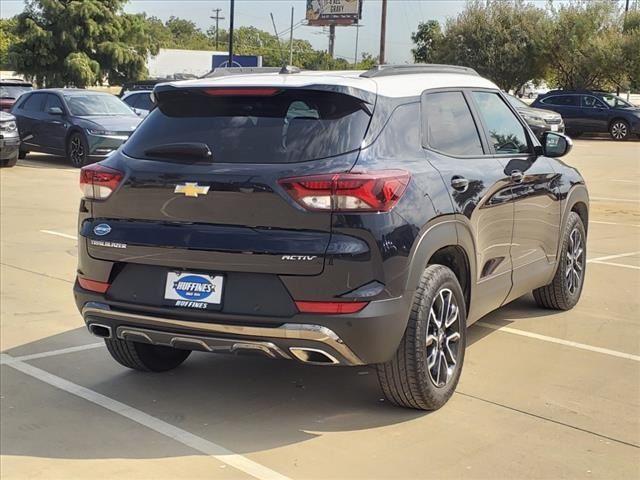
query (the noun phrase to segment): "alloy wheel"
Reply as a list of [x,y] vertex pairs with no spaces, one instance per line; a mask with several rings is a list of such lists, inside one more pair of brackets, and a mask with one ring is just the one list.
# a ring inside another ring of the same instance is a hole
[[615,122],[611,127],[611,134],[613,138],[617,140],[621,140],[626,138],[628,134],[628,130],[627,125],[623,122]]
[[459,357],[460,327],[460,317],[456,297],[450,289],[442,288],[434,299],[430,308],[427,329],[426,345],[427,351],[427,365],[430,379],[437,388],[444,387],[453,378]]
[[70,157],[71,161],[75,166],[79,166],[83,165],[84,161],[84,156],[85,154],[83,145],[81,139],[78,135],[74,135],[71,140],[70,145]]
[[569,243],[566,255],[566,266],[565,275],[568,289],[570,294],[573,295],[579,290],[584,276],[585,258],[584,241],[581,231],[574,227],[569,237]]

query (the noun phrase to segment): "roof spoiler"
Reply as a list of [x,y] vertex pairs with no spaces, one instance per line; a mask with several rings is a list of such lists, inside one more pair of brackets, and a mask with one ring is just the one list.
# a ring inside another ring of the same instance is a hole
[[291,74],[300,73],[301,70],[297,67],[288,65],[281,67],[232,67],[216,68],[199,78],[213,78],[237,75],[260,74],[278,73],[281,74]]

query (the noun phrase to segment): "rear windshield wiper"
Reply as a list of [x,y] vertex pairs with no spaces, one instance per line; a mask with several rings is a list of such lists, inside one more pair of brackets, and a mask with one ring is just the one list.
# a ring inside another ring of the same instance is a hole
[[211,161],[212,157],[212,153],[208,145],[204,143],[173,143],[169,144],[165,144],[152,147],[144,151],[145,156],[164,159],[169,161],[180,162],[187,162],[201,160],[206,160]]

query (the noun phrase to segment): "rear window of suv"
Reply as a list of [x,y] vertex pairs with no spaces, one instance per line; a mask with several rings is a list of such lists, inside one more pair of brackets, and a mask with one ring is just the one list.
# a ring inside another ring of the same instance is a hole
[[335,156],[356,150],[360,147],[369,124],[370,114],[366,105],[361,99],[341,93],[306,89],[289,89],[269,91],[262,95],[230,95],[207,93],[206,89],[192,90],[178,89],[161,93],[158,107],[146,119],[125,144],[124,150],[127,155],[136,158],[167,161],[165,157],[154,156],[153,150],[164,145],[205,144],[211,152],[214,163],[254,163],[267,164],[302,162]]

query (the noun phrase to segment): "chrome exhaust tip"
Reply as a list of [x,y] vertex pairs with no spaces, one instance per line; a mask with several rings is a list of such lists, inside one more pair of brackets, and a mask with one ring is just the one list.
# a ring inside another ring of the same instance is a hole
[[91,323],[88,327],[89,331],[94,335],[101,338],[112,338],[112,330],[110,326],[95,323]]
[[321,349],[304,347],[290,347],[289,350],[297,359],[307,364],[324,365],[336,365],[340,363],[335,357]]

